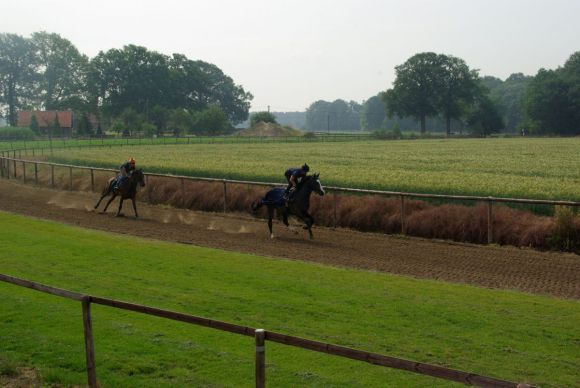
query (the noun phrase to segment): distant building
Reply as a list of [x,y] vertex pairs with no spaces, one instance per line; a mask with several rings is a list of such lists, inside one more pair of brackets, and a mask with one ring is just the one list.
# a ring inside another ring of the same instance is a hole
[[[22,127],[30,127],[32,116],[35,116],[37,121],[40,134],[47,135],[49,132],[57,136],[70,136],[74,134],[80,117],[76,117],[72,111],[41,111],[35,110],[33,111],[19,111],[17,118],[17,126]],[[95,114],[88,114],[88,118],[92,128],[95,130],[99,124]],[[57,118],[60,130],[53,127]]]

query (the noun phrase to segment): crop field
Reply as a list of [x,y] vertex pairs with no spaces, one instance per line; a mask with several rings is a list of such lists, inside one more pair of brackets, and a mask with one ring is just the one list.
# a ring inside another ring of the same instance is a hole
[[[272,330],[391,355],[548,387],[574,386],[579,366],[577,328],[580,312],[578,301],[454,284],[291,261],[92,231],[0,212],[0,267],[4,273],[68,289]],[[103,386],[251,386],[253,375],[253,339],[97,306],[93,312],[98,379]],[[45,384],[80,385],[85,383],[81,309],[77,303],[0,282],[0,370],[6,372],[21,366],[34,366],[41,374]],[[335,387],[392,385],[422,387],[453,386],[443,381],[269,343],[267,350],[267,380],[271,386],[316,386]]]
[[55,150],[51,160],[85,165],[116,167],[126,158],[133,155],[147,172],[173,173],[183,175],[280,182],[286,168],[307,162],[314,172],[320,172],[322,182],[326,185],[411,192],[457,194],[547,199],[580,200],[580,139],[543,139],[505,138],[500,139],[407,140],[403,141],[370,141],[298,143],[211,144],[153,145]]

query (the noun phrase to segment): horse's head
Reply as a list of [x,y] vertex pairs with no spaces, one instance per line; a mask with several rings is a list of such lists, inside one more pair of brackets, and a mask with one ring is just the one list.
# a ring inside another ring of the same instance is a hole
[[320,173],[315,173],[317,174],[312,175],[308,181],[309,189],[317,193],[318,195],[323,196],[325,195],[325,192],[319,178]]
[[145,185],[144,173],[143,173],[142,169],[138,169],[134,171],[133,171],[132,175],[131,175],[134,180],[142,187],[146,186]]

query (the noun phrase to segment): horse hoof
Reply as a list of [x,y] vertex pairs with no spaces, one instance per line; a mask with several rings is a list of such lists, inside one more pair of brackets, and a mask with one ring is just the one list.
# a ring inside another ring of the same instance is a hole
[[270,237],[272,239],[274,239],[274,234],[271,234]]
[[121,214],[116,214],[116,217],[124,217],[124,214],[120,213]]

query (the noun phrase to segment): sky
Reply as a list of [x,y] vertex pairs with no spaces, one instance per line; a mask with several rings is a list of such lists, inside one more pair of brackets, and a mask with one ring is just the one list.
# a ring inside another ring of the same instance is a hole
[[0,32],[13,33],[28,37],[37,30],[56,33],[69,40],[84,54],[93,58],[98,52],[133,44],[168,55],[179,52],[191,59],[213,63],[254,96],[251,111],[303,111],[314,101],[342,99],[361,102],[390,87],[395,78],[395,68],[416,53],[430,51],[451,55],[464,59],[470,68],[479,69],[481,75],[492,75],[503,79],[516,72],[534,76],[540,68],[558,68],[574,52],[580,50],[580,0],[243,0],[98,0],[0,0]]

